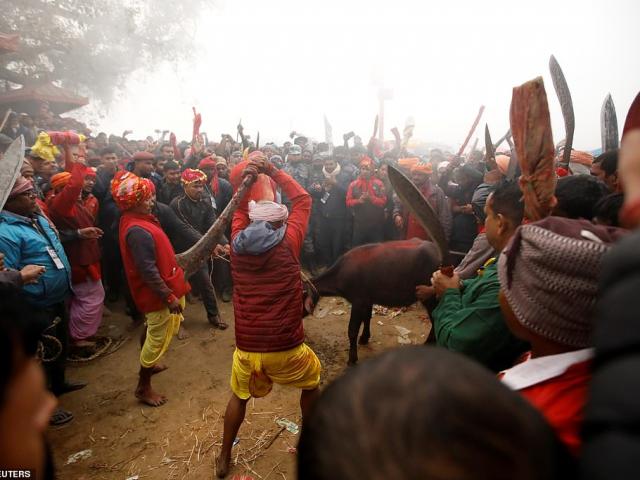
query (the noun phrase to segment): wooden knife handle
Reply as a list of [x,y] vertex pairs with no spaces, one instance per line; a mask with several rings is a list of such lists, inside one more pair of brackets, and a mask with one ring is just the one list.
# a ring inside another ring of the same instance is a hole
[[440,267],[440,272],[450,278],[453,277],[454,271],[454,266],[450,265],[448,266],[444,266]]

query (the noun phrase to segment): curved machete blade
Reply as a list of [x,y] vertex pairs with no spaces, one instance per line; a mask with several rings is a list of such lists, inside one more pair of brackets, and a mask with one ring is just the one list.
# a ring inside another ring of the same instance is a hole
[[617,118],[614,104],[612,99],[611,94],[607,94],[602,106],[600,118],[601,134],[601,145],[603,153],[609,151],[617,149],[619,145],[618,134],[618,129]]
[[640,93],[638,93],[631,105],[626,118],[623,130],[622,138],[629,131],[640,127]]
[[389,179],[396,193],[420,224],[428,233],[438,250],[440,265],[450,265],[448,246],[444,230],[440,223],[436,213],[417,187],[399,170],[394,166],[389,163],[388,168]]
[[24,139],[22,135],[13,141],[0,161],[0,211],[4,206],[14,184],[19,176],[24,157]]
[[485,168],[489,171],[496,169],[497,165],[495,159],[495,151],[493,143],[491,137],[489,129],[488,124],[485,124]]
[[554,87],[560,103],[565,124],[566,140],[563,155],[562,166],[567,168],[569,164],[573,141],[575,126],[575,120],[573,106],[570,92],[564,75],[555,57],[551,55],[549,62],[550,71]]

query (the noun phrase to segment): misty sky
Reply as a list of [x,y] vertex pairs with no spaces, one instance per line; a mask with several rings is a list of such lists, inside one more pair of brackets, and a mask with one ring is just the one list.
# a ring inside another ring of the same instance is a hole
[[559,106],[548,71],[549,55],[556,55],[570,86],[576,115],[575,148],[591,149],[600,147],[600,109],[605,95],[610,91],[616,106],[620,131],[630,104],[640,88],[640,30],[637,26],[640,4],[637,0],[583,1],[539,0],[535,2],[458,0],[435,1],[311,0],[229,0],[217,2],[211,13],[200,19],[196,64],[164,65],[155,74],[135,74],[123,96],[99,124],[100,129],[116,134],[127,128],[134,129],[134,138],[153,134],[154,129],[172,129],[181,139],[190,136],[192,104],[203,113],[203,129],[213,141],[223,132],[235,134],[235,126],[240,117],[249,135],[260,129],[261,141],[283,142],[292,129],[324,141],[323,114],[333,126],[334,142],[341,143],[342,134],[353,129],[367,141],[378,109],[377,92],[380,85],[393,90],[394,98],[386,103],[385,137],[392,126],[402,129],[408,116],[415,118],[415,137],[421,140],[442,142],[458,148],[465,136],[481,103],[487,107],[476,134],[483,146],[483,127],[488,122],[495,142],[509,127],[509,109],[512,87],[540,75],[544,76],[556,144],[565,134]]

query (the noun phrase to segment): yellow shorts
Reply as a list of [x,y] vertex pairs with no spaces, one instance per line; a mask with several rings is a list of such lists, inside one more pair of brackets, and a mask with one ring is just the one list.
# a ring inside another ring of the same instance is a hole
[[[177,334],[181,323],[184,319],[182,314],[172,314],[167,307],[163,309],[145,314],[146,329],[146,337],[140,353],[140,362],[142,367],[147,368],[153,367],[159,360],[168,348],[173,336]],[[179,299],[183,310],[185,307],[185,298],[184,296]]]
[[321,368],[321,363],[312,349],[304,343],[293,349],[285,351],[264,353],[248,352],[236,348],[233,357],[233,362],[230,382],[233,393],[241,399],[245,400],[251,397],[264,397],[271,391],[273,383],[291,386],[305,390],[311,390],[319,387]]

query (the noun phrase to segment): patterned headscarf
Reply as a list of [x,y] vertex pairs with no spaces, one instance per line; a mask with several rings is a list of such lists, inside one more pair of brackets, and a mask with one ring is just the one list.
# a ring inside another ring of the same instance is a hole
[[591,314],[596,301],[602,256],[609,250],[611,244],[624,234],[624,230],[612,227],[597,226],[588,221],[549,217],[537,222],[520,226],[499,259],[498,271],[501,288],[519,323],[527,329],[554,342],[581,349],[590,345],[592,322]]
[[184,170],[181,176],[181,180],[183,185],[188,185],[199,181],[204,183],[207,179],[206,174],[202,171],[198,169],[191,169],[189,168]]
[[17,196],[30,190],[34,189],[34,186],[31,180],[28,180],[20,175],[16,180],[11,190],[7,200],[9,200]]
[[117,206],[123,211],[133,208],[142,202],[151,198],[155,190],[151,181],[147,179],[143,179],[128,171],[122,171],[117,173],[111,183],[111,190],[112,196]]

